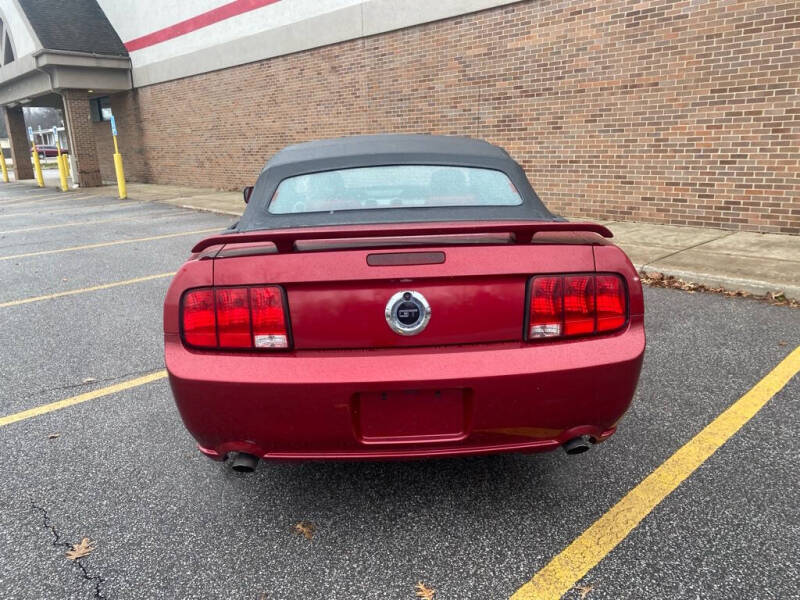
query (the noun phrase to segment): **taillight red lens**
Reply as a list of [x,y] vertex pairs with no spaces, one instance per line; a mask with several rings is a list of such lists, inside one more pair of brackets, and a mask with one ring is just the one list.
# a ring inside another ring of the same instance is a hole
[[592,333],[595,327],[595,307],[594,276],[585,276],[565,276],[564,281],[564,335],[576,335]]
[[623,279],[616,274],[588,275],[551,275],[534,277],[530,284],[530,298],[528,332],[528,339],[535,339],[587,335],[613,331],[622,327],[627,321],[627,297]]
[[529,337],[536,338],[556,337],[562,335],[563,315],[563,302],[562,277],[534,277],[531,287]]
[[282,291],[277,286],[260,286],[256,287],[228,287],[195,289],[184,294],[182,302],[182,330],[185,343],[192,346],[205,348],[246,349],[251,348],[274,349],[284,349],[289,347],[289,342]]
[[214,295],[212,289],[199,289],[188,292],[183,297],[182,312],[184,340],[189,344],[197,346],[216,346],[217,342],[216,335],[216,323]]
[[627,298],[622,280],[614,275],[597,275],[596,279],[597,293],[597,330],[601,332],[614,330],[624,325],[627,317]]
[[219,333],[219,347],[239,348],[251,346],[251,339],[249,290],[245,288],[223,288],[216,290],[216,301],[217,321]]
[[258,348],[288,348],[288,342],[281,291],[274,287],[261,287],[259,288],[250,288],[253,324],[254,346]]

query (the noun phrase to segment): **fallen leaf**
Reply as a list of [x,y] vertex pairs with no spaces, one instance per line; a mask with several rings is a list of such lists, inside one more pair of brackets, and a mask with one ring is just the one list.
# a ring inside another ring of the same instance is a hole
[[313,523],[306,521],[302,521],[294,525],[293,530],[294,528],[295,533],[302,535],[308,540],[312,539],[316,529],[316,527]]
[[79,544],[73,545],[71,550],[66,553],[66,557],[71,560],[76,560],[87,556],[96,548],[96,542],[91,541],[89,538],[84,537]]
[[48,435],[48,439],[55,439],[60,437],[60,433],[52,433]]
[[415,588],[417,597],[423,600],[434,600],[435,590],[427,587],[421,581],[416,584]]
[[778,345],[781,346],[785,346],[789,343],[783,340],[779,340],[781,341],[778,341]]
[[722,287],[714,287],[682,280],[663,273],[639,271],[639,277],[642,284],[655,287],[677,289],[685,291],[689,293],[700,292],[714,293],[730,297],[753,298],[757,300],[764,301],[774,305],[785,306],[792,308],[800,308],[800,299],[791,299],[786,297],[784,292],[780,291],[774,292],[768,292],[763,295],[757,295],[741,290],[729,290]]
[[588,585],[586,586],[578,586],[577,589],[579,591],[580,595],[580,600],[584,600],[589,593],[593,590],[593,586],[592,585]]
[[97,380],[97,379],[92,377],[88,377],[88,378],[83,379],[82,383],[86,384],[87,383],[96,382]]

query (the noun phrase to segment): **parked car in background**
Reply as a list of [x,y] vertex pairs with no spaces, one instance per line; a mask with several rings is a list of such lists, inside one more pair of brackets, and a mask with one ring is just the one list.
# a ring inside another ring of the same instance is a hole
[[[36,148],[39,158],[56,157],[58,154],[58,148],[54,145],[41,145],[37,144]],[[68,149],[62,148],[61,151],[62,154],[69,154]]]
[[642,288],[634,267],[603,225],[569,222],[550,213],[534,191],[520,166],[503,150],[480,140],[422,135],[376,135],[304,143],[281,150],[266,164],[253,189],[245,189],[246,211],[234,228],[199,242],[170,285],[164,305],[165,358],[172,390],[181,416],[205,455],[221,461],[233,453],[236,470],[251,471],[259,459],[388,459],[552,450],[561,446],[574,455],[611,436],[634,396],[645,347]]

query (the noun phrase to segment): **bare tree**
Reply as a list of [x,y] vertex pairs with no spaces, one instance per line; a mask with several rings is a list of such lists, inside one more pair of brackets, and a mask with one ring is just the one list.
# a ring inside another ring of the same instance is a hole
[[35,131],[49,129],[55,126],[59,127],[63,126],[63,117],[61,111],[57,109],[46,107],[23,107],[23,112],[26,125],[30,127]]

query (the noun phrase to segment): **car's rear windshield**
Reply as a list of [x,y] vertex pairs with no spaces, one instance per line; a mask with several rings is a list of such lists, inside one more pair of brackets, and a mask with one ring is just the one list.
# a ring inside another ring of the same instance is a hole
[[496,170],[468,167],[420,165],[394,165],[343,169],[301,175],[288,178],[280,183],[267,209],[271,214],[293,214],[350,210],[462,206],[516,206],[522,203],[521,197],[505,173]]

